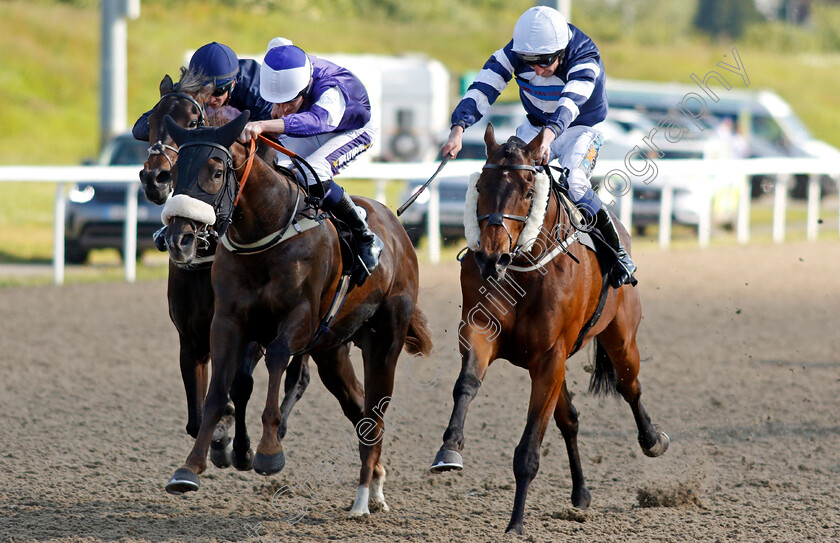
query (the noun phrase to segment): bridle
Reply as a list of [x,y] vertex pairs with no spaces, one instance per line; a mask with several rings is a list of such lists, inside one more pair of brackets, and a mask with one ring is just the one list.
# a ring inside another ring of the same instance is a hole
[[[488,219],[487,227],[495,225],[503,227],[509,238],[510,245],[514,246],[512,234],[503,220],[507,219],[519,222],[526,223],[531,214],[530,208],[528,215],[524,216],[498,212],[486,214],[478,217],[478,223]],[[482,169],[497,169],[505,171],[510,170],[520,170],[529,171],[535,174],[539,171],[536,166],[532,165],[506,164],[497,164],[489,163],[484,165]],[[511,254],[514,258],[519,255],[522,249],[522,245],[517,243]]]
[[[204,107],[193,97],[188,94],[180,92],[173,92],[162,95],[154,109],[156,109],[165,98],[171,97],[185,99],[191,102],[195,105],[199,112],[199,118],[197,123],[198,127],[204,127],[206,123],[206,116]],[[161,155],[169,162],[170,171],[174,166],[173,160],[163,151],[167,150],[171,151],[177,156],[179,153],[178,149],[168,144],[164,144],[160,139],[148,148],[148,156]]]

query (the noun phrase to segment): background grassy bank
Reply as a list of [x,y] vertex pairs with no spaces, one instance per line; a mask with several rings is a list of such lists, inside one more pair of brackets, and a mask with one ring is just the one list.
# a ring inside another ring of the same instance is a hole
[[[421,53],[442,61],[453,74],[453,106],[461,73],[479,69],[490,53],[508,41],[516,19],[532,1],[466,0],[455,5],[439,0],[424,2],[340,0],[229,0],[169,2],[142,0],[140,19],[128,21],[128,124],[157,102],[160,78],[167,73],[177,76],[185,51],[217,39],[243,54],[260,52],[271,37],[284,35],[310,51],[390,54]],[[0,79],[0,164],[77,164],[84,158],[96,156],[99,146],[99,77],[100,9],[96,0],[5,0],[0,3],[0,50],[4,51]],[[609,77],[689,83],[691,73],[706,74],[736,46],[750,78],[750,89],[771,88],[787,99],[815,135],[840,148],[840,53],[822,52],[809,42],[807,49],[777,46],[785,41],[753,31],[741,42],[712,41],[693,33],[689,27],[696,2],[671,0],[614,2],[597,0],[574,3],[573,20],[598,41]],[[52,204],[56,188],[50,184],[0,183],[0,262],[49,260],[51,252]],[[357,192],[373,195],[372,185],[360,185]],[[513,91],[502,98],[515,99]],[[742,81],[731,81],[739,89]]]

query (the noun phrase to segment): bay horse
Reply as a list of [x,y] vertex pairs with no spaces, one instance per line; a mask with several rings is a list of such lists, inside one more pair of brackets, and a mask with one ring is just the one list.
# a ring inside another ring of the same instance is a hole
[[[188,263],[169,262],[168,287],[167,294],[170,318],[178,331],[180,347],[179,352],[180,368],[187,399],[188,419],[186,430],[191,437],[196,438],[201,422],[201,415],[209,379],[209,337],[214,305],[210,268],[216,248],[215,240],[211,241],[197,253],[197,258]],[[140,178],[146,196],[151,202],[163,205],[172,193],[171,169],[178,159],[178,148],[163,125],[163,118],[169,114],[181,127],[192,129],[209,124],[219,124],[229,117],[209,114],[204,108],[215,87],[211,81],[199,72],[182,68],[181,77],[176,86],[168,73],[159,84],[160,99],[148,118],[151,145]],[[233,389],[233,404],[226,410],[235,414],[239,439],[234,440],[232,451],[227,433],[227,424],[217,426],[210,457],[217,467],[226,467],[232,464],[238,469],[250,470],[252,454],[245,426],[245,406],[253,385],[252,371],[263,354],[259,345],[251,345],[245,355]],[[302,396],[310,380],[308,360],[306,356],[294,357],[286,374],[285,393],[281,409],[283,420],[278,431],[281,438],[286,434],[288,417],[297,400]]]
[[[443,443],[430,469],[434,473],[463,469],[464,424],[467,410],[494,359],[502,358],[530,372],[531,392],[525,428],[514,455],[513,468],[516,484],[514,507],[506,531],[522,535],[527,491],[539,468],[540,448],[549,420],[552,414],[566,444],[572,478],[571,504],[585,510],[592,499],[584,480],[577,445],[578,417],[567,388],[564,363],[573,352],[595,338],[596,363],[589,389],[595,392],[621,394],[630,405],[638,430],[638,440],[645,455],[658,456],[666,451],[670,438],[653,425],[640,400],[639,357],[636,336],[642,313],[638,290],[630,285],[608,290],[595,253],[573,240],[568,213],[552,195],[549,178],[535,168],[545,129],[529,144],[515,137],[501,145],[496,142],[492,125],[488,124],[484,137],[488,159],[468,196],[464,219],[470,251],[462,261],[460,280],[463,302],[459,338],[462,367],[453,389],[454,405]],[[622,229],[623,245],[629,248],[629,235]]]
[[[282,419],[277,404],[280,380],[293,354],[310,352],[325,386],[338,400],[346,417],[355,425],[362,467],[351,517],[369,514],[369,498],[386,510],[383,489],[385,470],[380,461],[384,411],[390,402],[397,360],[403,347],[411,354],[430,353],[432,342],[426,319],[417,304],[419,273],[414,247],[395,216],[383,205],[361,197],[354,200],[367,212],[369,225],[385,242],[379,265],[363,284],[349,291],[329,329],[324,329],[324,317],[333,312],[336,291],[341,288],[342,260],[336,228],[314,210],[302,210],[305,190],[291,177],[279,172],[236,141],[250,115],[246,112],[224,127],[186,130],[167,118],[166,126],[181,151],[173,170],[175,194],[163,210],[168,222],[167,243],[172,261],[180,262],[194,255],[196,237],[203,229],[214,228],[223,239],[213,264],[212,279],[216,302],[210,337],[213,372],[199,433],[185,464],[177,470],[167,485],[168,492],[179,493],[198,490],[212,431],[221,414],[242,351],[251,341],[267,346],[264,359],[269,372],[268,392],[262,417],[263,431],[253,463],[254,470],[267,476],[283,469],[286,460],[276,431]],[[364,361],[364,389],[355,377],[348,354],[350,341],[361,349]]]

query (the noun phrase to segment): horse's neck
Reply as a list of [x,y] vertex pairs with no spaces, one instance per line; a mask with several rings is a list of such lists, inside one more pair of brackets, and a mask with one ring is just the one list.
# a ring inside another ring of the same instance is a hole
[[250,171],[243,184],[243,177],[248,168],[246,164],[251,151],[237,142],[232,149],[234,166],[240,187],[240,196],[234,212],[233,219],[230,227],[236,240],[241,243],[249,243],[281,230],[288,224],[295,212],[296,202],[300,189],[292,180],[276,171],[273,167],[258,156],[253,156]]

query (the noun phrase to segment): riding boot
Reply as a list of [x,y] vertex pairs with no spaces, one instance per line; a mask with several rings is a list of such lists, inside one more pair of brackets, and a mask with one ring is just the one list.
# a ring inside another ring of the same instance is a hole
[[630,256],[622,246],[618,232],[607,210],[602,207],[595,215],[596,221],[595,225],[601,233],[606,241],[617,253],[617,261],[610,273],[611,283],[614,288],[618,288],[625,284],[629,283],[637,267]]
[[168,250],[165,239],[167,232],[168,226],[165,225],[153,233],[153,240],[156,247],[159,251],[164,252]]
[[336,216],[336,218],[347,224],[350,228],[354,237],[357,241],[359,246],[360,257],[364,265],[367,269],[369,273],[373,272],[379,262],[379,258],[383,247],[383,243],[379,237],[370,230],[365,219],[360,213],[355,204],[347,193],[344,193],[338,203],[329,210]]

